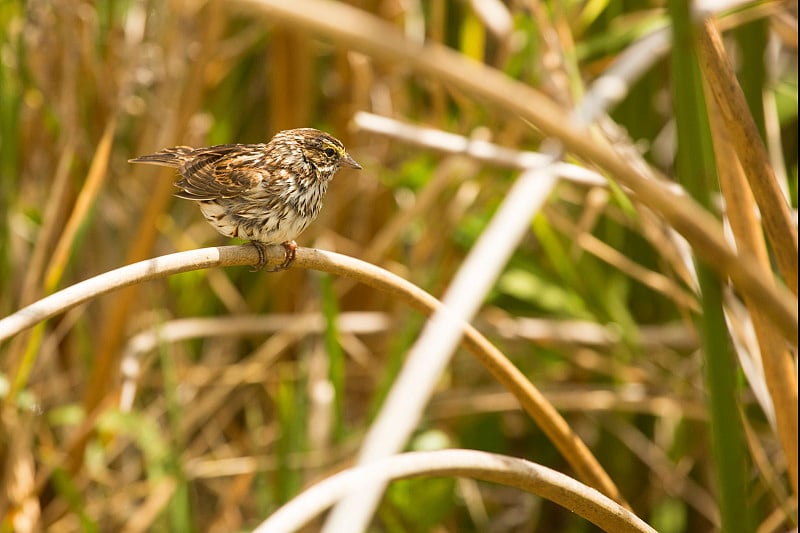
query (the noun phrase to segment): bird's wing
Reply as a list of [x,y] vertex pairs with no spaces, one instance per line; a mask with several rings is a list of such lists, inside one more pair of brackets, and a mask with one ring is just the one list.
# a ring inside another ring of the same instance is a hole
[[130,163],[145,163],[171,167],[179,167],[194,150],[193,148],[185,146],[178,146],[170,148],[164,149],[156,153],[143,156],[129,160]]
[[178,168],[182,178],[174,184],[181,190],[175,196],[193,200],[207,200],[236,197],[258,185],[268,177],[269,171],[257,167],[260,150],[248,150],[244,145],[221,145],[197,150]]

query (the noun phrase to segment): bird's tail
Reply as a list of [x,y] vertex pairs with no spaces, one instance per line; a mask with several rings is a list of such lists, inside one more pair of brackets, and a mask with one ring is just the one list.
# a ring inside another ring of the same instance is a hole
[[129,160],[129,163],[142,163],[173,167],[178,167],[189,158],[189,154],[195,149],[185,146],[180,146],[165,149],[153,154],[143,156]]

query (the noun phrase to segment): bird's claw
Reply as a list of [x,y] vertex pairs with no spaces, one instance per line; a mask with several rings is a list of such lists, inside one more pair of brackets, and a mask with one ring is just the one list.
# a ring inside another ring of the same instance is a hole
[[[285,250],[285,259],[280,265],[266,270],[268,272],[277,272],[287,269],[295,261],[297,245],[294,240],[281,243]],[[251,241],[251,243],[257,250],[259,257],[259,261],[251,271],[252,272],[257,272],[263,270],[267,262],[266,249],[268,245],[259,241]]]

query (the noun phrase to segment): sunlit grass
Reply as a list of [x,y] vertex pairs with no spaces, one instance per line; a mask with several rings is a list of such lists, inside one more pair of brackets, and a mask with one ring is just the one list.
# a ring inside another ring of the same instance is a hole
[[[126,159],[167,146],[264,141],[281,128],[311,126],[329,130],[342,140],[365,169],[336,176],[321,216],[297,242],[338,252],[382,266],[440,297],[516,179],[519,172],[354,128],[350,118],[361,110],[523,150],[539,150],[543,132],[485,95],[480,98],[419,67],[382,56],[380,47],[353,49],[346,37],[319,36],[297,21],[261,16],[248,2],[67,4],[7,1],[0,3],[0,312],[3,317],[54,291],[118,266],[172,251],[227,244],[189,203],[172,199],[172,177],[168,171],[130,166]],[[235,267],[180,274],[109,294],[20,334],[0,346],[3,405],[0,452],[8,476],[0,504],[4,531],[14,530],[13,517],[28,517],[43,529],[209,531],[248,530],[312,483],[351,465],[424,322],[394,297],[342,278],[299,269],[271,275]],[[701,267],[699,288],[679,231],[628,189],[561,182],[550,194],[473,322],[556,407],[584,441],[636,514],[662,532],[709,531],[746,507],[752,524],[766,532],[797,528],[796,441],[792,466],[787,467],[785,422],[792,406],[760,404],[771,394],[797,395],[796,370],[776,388],[773,364],[762,375],[745,366],[760,355],[793,370],[797,355],[763,306],[713,268]],[[617,2],[497,4],[498,14],[474,10],[470,2],[380,3],[373,12],[402,30],[409,43],[437,42],[532,86],[567,113],[579,103],[589,84],[641,36],[670,23],[666,5],[634,6]],[[742,222],[729,210],[752,211],[754,199],[727,196],[722,209],[715,167],[675,158],[675,147],[699,145],[690,137],[702,120],[680,115],[681,105],[698,94],[673,95],[694,66],[660,57],[610,114],[618,129],[607,136],[628,164],[645,165],[684,186],[714,217],[751,228],[762,239],[764,278],[784,287],[783,246],[770,239],[768,256],[761,218]],[[518,456],[577,477],[550,441],[491,374],[460,349],[444,373],[409,450],[433,434],[449,447],[467,447]],[[797,218],[797,51],[780,30],[786,7],[764,3],[725,19],[733,30],[724,34],[752,115]],[[583,518],[505,486],[421,479],[393,485],[373,520],[377,530],[576,531],[587,527]],[[136,334],[176,319],[280,314],[286,325],[270,332],[189,337],[141,354],[135,376],[121,364]],[[738,494],[710,473],[719,468],[708,424],[714,403],[745,423],[734,433],[752,477]],[[739,358],[725,399],[705,380],[707,358],[728,336]],[[364,310],[388,317],[367,332],[343,325],[342,316]],[[711,114],[711,135],[720,140],[714,105],[700,100],[692,115]],[[119,408],[120,384],[136,392],[129,407]],[[698,326],[711,307],[720,312],[713,330]],[[565,160],[603,170],[568,151]],[[298,327],[312,313],[322,326]],[[716,157],[732,145],[714,145]],[[759,332],[771,328],[771,343]]]

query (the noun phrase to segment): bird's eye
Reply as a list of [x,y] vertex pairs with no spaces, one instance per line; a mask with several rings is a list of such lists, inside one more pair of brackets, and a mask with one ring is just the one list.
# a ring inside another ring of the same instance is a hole
[[324,154],[329,157],[333,157],[337,155],[337,153],[335,149],[331,147],[328,147],[323,150]]

